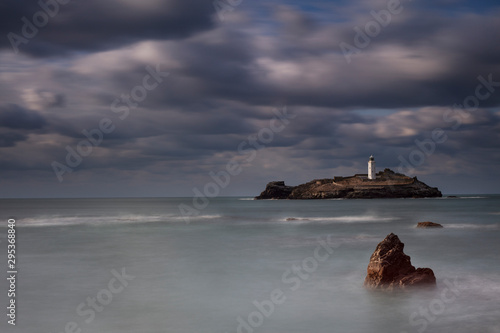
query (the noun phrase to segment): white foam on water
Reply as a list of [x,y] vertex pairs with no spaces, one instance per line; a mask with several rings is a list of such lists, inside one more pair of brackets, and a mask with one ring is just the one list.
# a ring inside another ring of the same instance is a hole
[[[452,278],[441,278],[443,287],[453,285],[456,289],[458,299],[467,299],[471,301],[474,301],[478,304],[487,305],[484,303],[492,302],[496,303],[500,296],[500,279],[498,275],[494,274],[485,274],[479,275],[466,273]],[[447,284],[443,284],[445,280],[447,280]],[[497,307],[496,311],[500,311]]]
[[292,223],[290,224],[297,223],[297,224],[304,223],[318,223],[316,222],[325,223],[356,223],[379,222],[388,222],[398,219],[394,217],[384,217],[372,215],[355,215],[353,216],[327,217],[300,217],[296,218],[292,217],[286,218],[281,220],[281,222]]
[[298,237],[282,237],[276,240],[280,245],[281,247],[288,248],[299,248],[303,247],[319,245],[319,241],[324,242],[333,248],[337,248],[344,244],[349,244],[365,242],[376,240],[381,238],[377,235],[372,235],[370,234],[362,233],[357,235],[347,236],[339,236],[332,234],[327,234],[320,238],[316,237],[306,237],[302,238]]
[[[153,223],[159,222],[176,223],[185,223],[185,220],[183,216],[166,215],[121,215],[117,216],[69,216],[63,217],[59,216],[51,217],[29,218],[21,219],[17,220],[17,226],[22,227],[37,227],[60,226],[91,225],[95,226],[98,225],[125,224],[130,224]],[[191,219],[196,220],[214,219],[222,217],[220,215],[200,215],[191,217]]]
[[444,229],[445,228],[460,229],[499,229],[500,225],[498,224],[443,224]]
[[120,216],[102,216],[98,217],[94,216],[69,216],[63,217],[59,216],[34,218],[27,218],[18,220],[18,226],[25,227],[34,227],[74,225],[80,225],[84,224],[95,225],[105,225],[115,223],[130,223],[155,222],[164,220],[168,217],[160,216],[151,216],[129,215],[124,215]]

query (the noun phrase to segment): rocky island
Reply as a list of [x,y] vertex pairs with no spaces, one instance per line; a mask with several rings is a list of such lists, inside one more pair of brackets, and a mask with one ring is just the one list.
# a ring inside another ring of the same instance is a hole
[[318,179],[296,186],[289,186],[285,185],[284,181],[275,181],[268,183],[264,191],[254,199],[325,199],[342,198],[351,199],[384,198],[415,198],[442,197],[442,193],[435,187],[431,187],[420,181],[415,177],[410,177],[403,174],[397,173],[389,169],[385,169],[369,178],[370,174],[366,175],[360,174],[348,177],[335,177],[332,179]]

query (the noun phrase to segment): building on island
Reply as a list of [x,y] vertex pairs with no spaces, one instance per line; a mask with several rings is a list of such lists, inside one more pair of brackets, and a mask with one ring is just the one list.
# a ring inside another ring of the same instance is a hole
[[375,161],[373,155],[371,155],[368,162],[368,173],[366,174],[355,174],[352,176],[347,177],[337,176],[333,177],[333,182],[340,182],[348,179],[352,179],[356,178],[357,179],[361,179],[362,181],[371,180],[376,180],[377,178]]
[[376,168],[374,159],[373,155],[371,155],[368,162],[368,179],[376,179]]

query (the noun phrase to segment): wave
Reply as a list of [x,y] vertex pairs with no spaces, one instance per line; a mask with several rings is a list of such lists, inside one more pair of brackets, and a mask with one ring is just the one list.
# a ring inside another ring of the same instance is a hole
[[444,228],[459,229],[499,229],[500,225],[498,224],[443,224]]
[[281,220],[281,222],[294,223],[301,223],[318,222],[329,223],[333,222],[340,223],[355,223],[378,222],[388,222],[398,219],[394,217],[383,217],[372,215],[356,215],[354,216],[327,217],[291,217]]
[[322,235],[320,238],[316,237],[280,237],[275,241],[280,247],[287,248],[299,248],[313,246],[319,244],[319,240],[323,241],[333,248],[336,248],[344,244],[354,244],[370,242],[380,241],[380,235],[376,235],[361,233],[350,236],[344,235],[339,236],[334,234],[330,234]]
[[247,198],[238,198],[238,200],[244,200],[242,201],[253,200],[251,201],[256,200],[252,197],[249,197]]
[[[458,290],[462,297],[472,297],[480,295],[482,299],[491,299],[492,301],[500,296],[500,280],[497,274],[487,274],[477,275],[469,273],[459,272],[454,272],[457,274],[453,275],[443,276],[441,279],[442,286],[454,285]],[[447,280],[447,283],[442,283]]]
[[[17,222],[17,226],[22,227],[36,227],[59,226],[64,226],[87,225],[98,226],[116,224],[130,224],[153,223],[163,222],[176,223],[186,223],[185,219],[181,216],[165,215],[123,215],[119,216],[69,216],[63,217],[59,216],[51,217],[29,218],[19,219]],[[221,215],[200,215],[191,217],[192,220],[197,220],[214,219],[222,217]]]

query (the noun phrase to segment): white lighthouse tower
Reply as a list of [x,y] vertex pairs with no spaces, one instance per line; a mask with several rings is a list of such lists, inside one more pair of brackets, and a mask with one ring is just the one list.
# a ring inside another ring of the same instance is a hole
[[373,155],[371,155],[368,162],[368,179],[376,179],[376,170],[375,163]]

